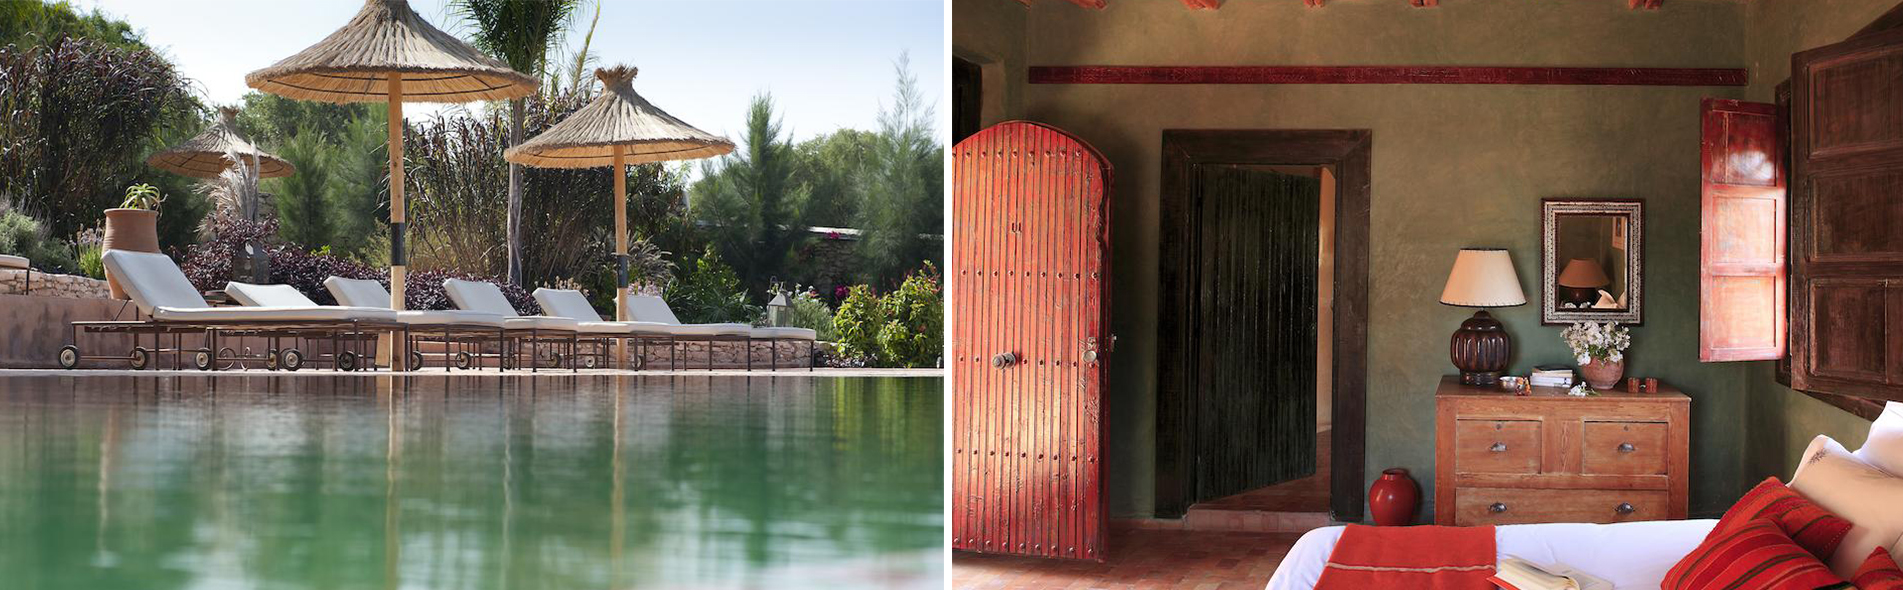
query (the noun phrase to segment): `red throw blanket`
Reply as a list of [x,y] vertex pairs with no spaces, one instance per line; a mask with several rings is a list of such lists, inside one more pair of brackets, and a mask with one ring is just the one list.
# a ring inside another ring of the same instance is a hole
[[1430,590],[1494,590],[1495,586],[1487,580],[1494,572],[1497,561],[1494,526],[1464,527],[1434,526],[1380,527],[1349,524],[1337,542],[1317,583],[1316,590],[1391,588]]

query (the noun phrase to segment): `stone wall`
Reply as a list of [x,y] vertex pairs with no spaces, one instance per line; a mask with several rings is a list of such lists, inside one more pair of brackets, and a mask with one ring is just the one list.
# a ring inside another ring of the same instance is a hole
[[[694,369],[707,368],[709,351],[711,345],[713,368],[747,368],[748,364],[742,351],[748,348],[747,343],[732,341],[704,342],[679,342],[674,345],[673,367],[680,369]],[[812,366],[811,349],[823,350],[825,346],[803,341],[783,341],[774,343],[760,342],[751,343],[753,369],[780,368],[806,368]],[[670,351],[667,345],[649,345],[638,350],[648,369],[666,369],[670,367]],[[774,364],[776,353],[778,364]]]
[[51,274],[33,270],[30,279],[30,291],[27,271],[15,269],[0,269],[0,294],[31,295],[45,297],[74,298],[91,298],[104,299],[109,297],[109,290],[105,281],[82,276],[59,274]]

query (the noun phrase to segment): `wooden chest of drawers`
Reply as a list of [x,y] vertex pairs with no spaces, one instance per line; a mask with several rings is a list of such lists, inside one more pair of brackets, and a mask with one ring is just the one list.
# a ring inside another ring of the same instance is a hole
[[1460,385],[1457,377],[1443,377],[1437,393],[1436,460],[1436,524],[1469,525],[1545,522],[1613,522],[1686,518],[1687,505],[1690,398],[1667,386],[1659,393],[1602,392],[1595,396],[1573,397],[1558,388],[1535,388],[1530,396],[1517,396],[1503,390]]

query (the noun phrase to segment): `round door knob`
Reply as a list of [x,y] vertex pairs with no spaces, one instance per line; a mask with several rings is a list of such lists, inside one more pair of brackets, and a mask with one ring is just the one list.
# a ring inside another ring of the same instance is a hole
[[1507,505],[1503,503],[1497,502],[1488,506],[1488,511],[1495,514],[1504,513],[1507,509]]
[[1630,443],[1622,443],[1617,447],[1617,451],[1623,453],[1630,453],[1635,451],[1635,446]]
[[1094,350],[1086,350],[1083,355],[1083,360],[1087,363],[1096,363],[1098,358],[1098,353]]
[[1629,503],[1622,502],[1615,508],[1615,512],[1622,515],[1629,515],[1636,512],[1636,507]]
[[1507,445],[1503,442],[1495,442],[1487,449],[1491,452],[1505,452],[1507,449]]
[[1017,362],[1018,358],[1016,354],[1011,352],[1004,352],[993,356],[990,363],[997,368],[1006,368]]

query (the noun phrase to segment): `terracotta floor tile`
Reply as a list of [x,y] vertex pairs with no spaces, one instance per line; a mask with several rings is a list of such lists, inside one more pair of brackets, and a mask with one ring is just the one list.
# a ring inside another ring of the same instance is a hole
[[1109,559],[1103,563],[962,553],[954,553],[952,587],[964,589],[993,588],[1024,590],[1048,588],[1079,589],[1083,588],[1228,589],[1261,589],[1299,534],[1220,532],[1128,527],[1112,529],[1109,540]]

